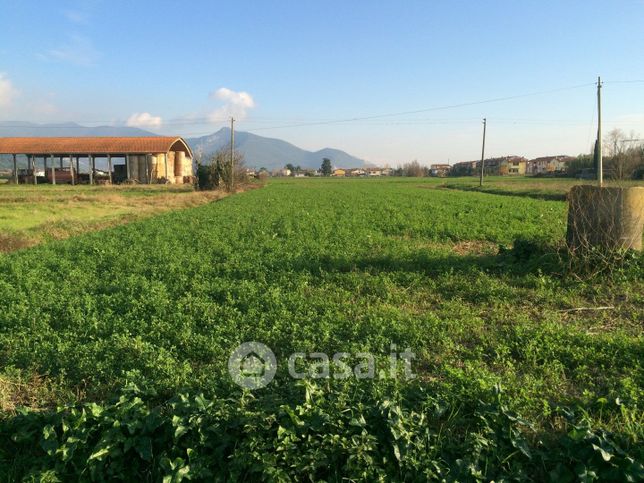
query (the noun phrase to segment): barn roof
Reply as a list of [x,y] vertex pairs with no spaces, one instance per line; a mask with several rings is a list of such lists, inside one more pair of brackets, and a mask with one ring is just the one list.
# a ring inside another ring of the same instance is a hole
[[67,155],[71,154],[98,155],[151,154],[166,153],[170,151],[182,151],[192,158],[192,153],[187,143],[180,137],[168,137],[156,136],[154,137],[0,137],[0,154]]

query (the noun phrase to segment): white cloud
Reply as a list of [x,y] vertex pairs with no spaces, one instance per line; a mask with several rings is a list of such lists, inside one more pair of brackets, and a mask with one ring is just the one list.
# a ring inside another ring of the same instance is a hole
[[[44,93],[31,90],[27,91],[18,90],[6,74],[0,72],[0,118],[4,120],[33,120],[39,122],[46,122],[50,120],[55,120],[51,118],[60,112],[56,104],[56,97],[54,93]],[[19,98],[21,102],[14,102]]]
[[88,13],[80,10],[66,10],[64,13],[65,16],[70,22],[81,25],[87,25],[89,22],[89,17],[90,17]]
[[85,36],[76,34],[68,35],[68,41],[54,49],[50,50],[46,56],[51,59],[81,65],[90,65],[95,63],[99,56],[99,52],[95,48],[91,39]]
[[18,95],[18,91],[13,85],[11,81],[4,73],[0,73],[0,107],[6,107],[10,105],[14,98]]
[[159,128],[162,124],[162,118],[159,116],[154,116],[149,113],[146,112],[142,113],[135,113],[130,116],[126,122],[126,126],[136,127]]
[[243,119],[247,116],[247,112],[256,106],[253,98],[249,93],[242,91],[237,92],[227,88],[222,87],[211,93],[210,97],[219,100],[225,104],[209,114],[209,119],[213,122],[220,122],[232,116],[239,120]]

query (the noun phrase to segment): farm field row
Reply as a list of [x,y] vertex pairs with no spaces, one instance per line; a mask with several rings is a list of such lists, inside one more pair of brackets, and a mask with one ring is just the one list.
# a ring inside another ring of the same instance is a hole
[[[6,184],[0,188],[0,252],[7,252],[35,245],[50,240],[67,238],[85,232],[98,230],[151,216],[161,212],[200,205],[222,197],[223,192],[196,192],[190,187],[140,186],[38,186],[14,185]],[[420,186],[446,188],[459,190],[532,197],[538,199],[563,200],[571,186],[583,182],[570,179],[556,179],[488,177],[483,188],[479,188],[477,177],[459,178],[420,178],[416,180]],[[627,184],[638,185],[643,183],[634,181]]]
[[196,192],[190,187],[140,186],[32,186],[7,184],[0,187],[0,252],[6,252],[35,245],[48,240],[65,238],[89,231],[93,231],[147,217],[164,211],[189,207],[209,202],[220,197],[222,193]]
[[[445,188],[484,192],[484,193],[532,197],[538,199],[563,201],[571,187],[580,184],[593,185],[597,182],[593,180],[580,180],[569,178],[545,178],[517,176],[492,176],[485,178],[484,185],[480,188],[478,178],[474,177],[460,178],[444,178],[440,185]],[[644,186],[644,180],[606,180],[605,186]]]
[[[214,202],[0,256],[0,401],[4,416],[0,428],[0,475],[13,479],[30,475],[71,478],[85,471],[96,477],[150,478],[191,476],[197,479],[360,479],[574,479],[584,472],[617,479],[642,475],[642,424],[644,281],[641,256],[613,276],[582,280],[567,276],[564,263],[550,247],[560,245],[565,233],[565,202],[439,188],[436,180],[394,178],[377,180],[291,179],[271,180],[266,187]],[[375,379],[292,379],[286,363],[291,354],[349,353],[352,368],[365,351],[376,357]],[[228,372],[229,355],[241,342],[261,341],[275,352],[278,373],[267,387],[250,392],[235,385]],[[387,377],[392,349],[413,351],[415,379]],[[32,408],[28,413],[16,412],[21,404]],[[75,408],[52,409],[67,403]]]

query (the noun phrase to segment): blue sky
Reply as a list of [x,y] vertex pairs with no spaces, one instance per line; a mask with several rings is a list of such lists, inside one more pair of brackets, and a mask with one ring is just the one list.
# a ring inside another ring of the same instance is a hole
[[[475,159],[480,156],[481,118],[488,117],[487,155],[519,154],[529,156],[588,151],[595,134],[595,77],[604,79],[604,131],[615,127],[644,136],[644,82],[620,82],[644,79],[644,0],[584,1],[248,1],[222,2],[118,1],[82,0],[46,2],[0,0],[0,120],[22,120],[38,122],[75,121],[90,125],[112,123],[137,125],[156,132],[189,136],[207,134],[220,128],[231,113],[238,119],[237,128],[265,136],[281,138],[311,150],[334,146],[373,162],[395,164],[415,159],[424,163]],[[419,110],[573,87],[578,87],[497,102],[345,122],[335,121]]]

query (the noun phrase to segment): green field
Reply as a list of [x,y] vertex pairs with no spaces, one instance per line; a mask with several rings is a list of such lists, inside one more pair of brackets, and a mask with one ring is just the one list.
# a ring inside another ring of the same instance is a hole
[[67,238],[84,232],[97,230],[150,216],[164,211],[199,205],[222,196],[220,192],[195,192],[192,186],[169,186],[153,185],[119,186],[21,185],[5,184],[0,186],[0,252],[6,252],[35,245],[45,241]]
[[[497,194],[440,187],[446,180],[391,178],[387,179],[285,179],[214,203],[174,212],[0,256],[0,479],[54,479],[205,480],[270,480],[541,481],[637,481],[643,478],[644,259],[638,255],[616,273],[588,279],[571,276],[557,251],[565,235],[566,203],[541,199],[522,192]],[[375,379],[309,378],[297,381],[288,375],[287,360],[294,352],[348,353],[351,368],[360,363],[359,353],[370,352],[376,359]],[[265,388],[252,391],[239,389],[228,373],[228,358],[235,347],[246,341],[261,341],[274,350],[278,365],[276,378]],[[391,376],[390,351],[413,350],[415,379],[407,380],[399,363]]]
[[[569,178],[555,178],[516,176],[489,176],[484,179],[483,186],[479,186],[479,179],[475,177],[445,178],[441,180],[440,185],[445,188],[481,192],[493,194],[523,196],[547,200],[564,201],[568,192],[572,186],[582,184],[596,184],[595,180],[580,180]],[[618,186],[622,187],[637,186],[644,186],[644,180],[609,180],[604,181],[606,186]]]

